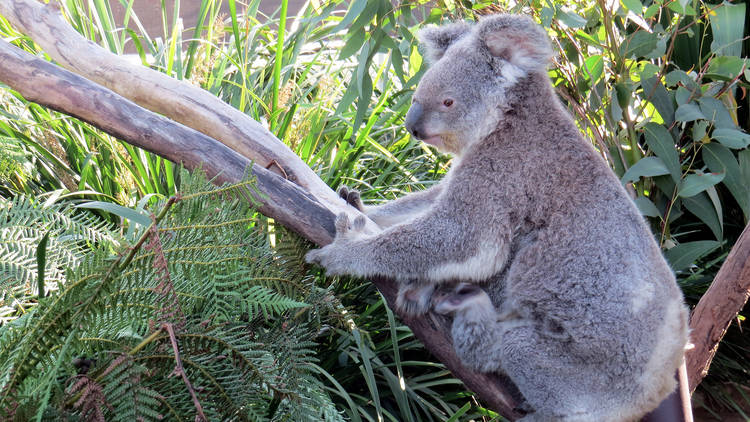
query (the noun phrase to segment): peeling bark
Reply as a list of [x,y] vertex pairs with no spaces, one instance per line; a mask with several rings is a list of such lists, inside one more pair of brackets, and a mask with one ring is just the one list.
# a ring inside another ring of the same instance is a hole
[[692,392],[707,374],[709,367],[722,339],[731,323],[742,309],[750,296],[750,225],[744,230],[727,257],[709,288],[704,294],[693,311],[690,318],[691,338],[694,348],[686,352],[686,358],[690,390]]

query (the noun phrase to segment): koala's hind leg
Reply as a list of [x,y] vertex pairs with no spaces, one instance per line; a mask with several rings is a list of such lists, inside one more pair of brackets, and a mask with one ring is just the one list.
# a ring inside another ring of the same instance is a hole
[[501,345],[497,349],[502,368],[516,384],[528,403],[535,411],[519,420],[526,422],[550,422],[554,421],[577,422],[607,422],[602,417],[602,410],[617,403],[608,403],[596,395],[596,391],[591,382],[600,378],[598,374],[588,368],[582,363],[576,363],[566,357],[565,344],[558,341],[541,337],[535,324],[504,323],[500,322],[498,326],[499,335],[497,340]]

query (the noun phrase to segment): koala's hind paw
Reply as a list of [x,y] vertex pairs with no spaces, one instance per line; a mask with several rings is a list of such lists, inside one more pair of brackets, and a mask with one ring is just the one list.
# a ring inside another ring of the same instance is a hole
[[338,195],[347,202],[350,206],[352,206],[360,211],[364,212],[364,206],[361,200],[360,193],[359,191],[348,187],[346,185],[342,185],[338,190]]
[[400,285],[396,301],[396,307],[404,314],[410,316],[415,316],[427,313],[430,309],[432,295],[435,289],[435,284],[404,283]]
[[482,301],[486,298],[489,301],[487,294],[482,288],[475,284],[461,283],[451,290],[447,290],[441,289],[434,297],[434,308],[437,313],[448,315],[467,308],[473,306],[476,301]]

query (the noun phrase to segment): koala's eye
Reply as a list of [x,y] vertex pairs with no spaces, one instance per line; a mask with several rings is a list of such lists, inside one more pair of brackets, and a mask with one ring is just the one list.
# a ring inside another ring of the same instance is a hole
[[443,101],[443,105],[446,107],[450,107],[452,106],[454,102],[453,99],[448,98]]

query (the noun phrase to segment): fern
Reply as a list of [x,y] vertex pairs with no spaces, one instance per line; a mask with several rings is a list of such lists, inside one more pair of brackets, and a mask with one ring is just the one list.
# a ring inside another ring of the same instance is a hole
[[204,179],[182,173],[182,194],[156,206],[154,224],[144,229],[134,244],[116,237],[106,225],[63,204],[42,208],[33,199],[19,198],[5,202],[0,215],[0,243],[14,254],[3,254],[5,283],[14,296],[33,297],[36,244],[46,232],[53,233],[49,240],[64,251],[53,253],[47,264],[61,270],[49,274],[57,289],[37,301],[29,301],[23,313],[17,313],[0,328],[0,412],[8,419],[83,418],[93,420],[195,420],[199,407],[208,420],[341,420],[341,416],[320,379],[319,368],[315,366],[315,338],[328,317],[330,292],[315,285],[314,278],[304,271],[286,271],[294,259],[285,259],[269,245],[266,222],[247,205],[240,193],[252,186],[250,181],[218,189]]

